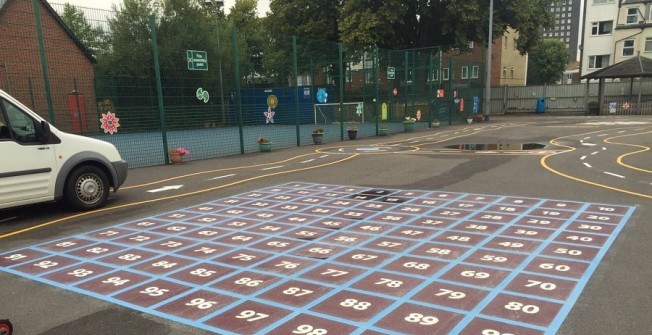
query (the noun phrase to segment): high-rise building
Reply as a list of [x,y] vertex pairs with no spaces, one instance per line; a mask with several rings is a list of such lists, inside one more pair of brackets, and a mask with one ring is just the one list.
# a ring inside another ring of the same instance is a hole
[[544,38],[558,39],[566,45],[569,51],[569,63],[579,60],[579,50],[578,50],[580,34],[580,29],[582,25],[582,6],[583,0],[564,0],[556,4],[551,4],[550,11],[555,15],[555,22],[554,27],[542,30]]

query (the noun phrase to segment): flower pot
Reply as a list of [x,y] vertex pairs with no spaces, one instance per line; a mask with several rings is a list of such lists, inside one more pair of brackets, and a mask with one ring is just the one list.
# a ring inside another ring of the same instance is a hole
[[387,136],[388,134],[388,129],[386,128],[379,128],[378,131],[379,136]]
[[169,158],[171,163],[174,164],[179,164],[183,163],[183,156],[179,153],[176,151],[170,151],[169,154]]
[[438,121],[433,121],[432,123],[432,127],[438,127],[440,126],[440,122]]
[[467,119],[467,124],[471,124],[473,122],[473,118],[467,118],[466,121]]
[[347,130],[348,136],[349,139],[351,140],[355,140],[357,137],[357,130]]
[[405,132],[413,132],[414,130],[414,126],[415,122],[403,122],[404,126]]
[[270,142],[266,142],[268,143],[259,143],[259,148],[261,152],[270,152],[271,150],[272,143]]
[[314,133],[312,134],[313,142],[316,145],[322,144],[323,142],[323,133]]

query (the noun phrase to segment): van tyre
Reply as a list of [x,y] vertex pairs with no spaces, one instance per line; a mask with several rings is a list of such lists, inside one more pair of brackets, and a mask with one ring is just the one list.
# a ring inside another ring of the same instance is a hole
[[110,185],[106,173],[101,169],[95,166],[87,165],[75,169],[70,175],[66,182],[65,191],[64,195],[67,202],[75,209],[84,210],[94,209],[102,206],[108,197]]
[[11,335],[13,332],[13,327],[10,321],[6,319],[4,320],[0,320],[0,335]]

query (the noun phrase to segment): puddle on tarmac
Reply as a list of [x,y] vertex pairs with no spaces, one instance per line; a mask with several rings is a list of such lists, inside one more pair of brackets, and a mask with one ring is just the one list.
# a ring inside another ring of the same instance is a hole
[[445,148],[462,150],[485,151],[483,150],[494,151],[512,151],[531,150],[544,149],[550,145],[543,143],[491,143],[489,144],[459,144],[446,146]]

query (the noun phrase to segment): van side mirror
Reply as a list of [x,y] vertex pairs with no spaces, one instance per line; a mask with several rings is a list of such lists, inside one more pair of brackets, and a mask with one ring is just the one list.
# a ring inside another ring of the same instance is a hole
[[42,144],[46,144],[50,142],[51,140],[51,131],[49,125],[50,124],[45,121],[41,121],[38,127],[36,127],[36,135],[38,139]]

